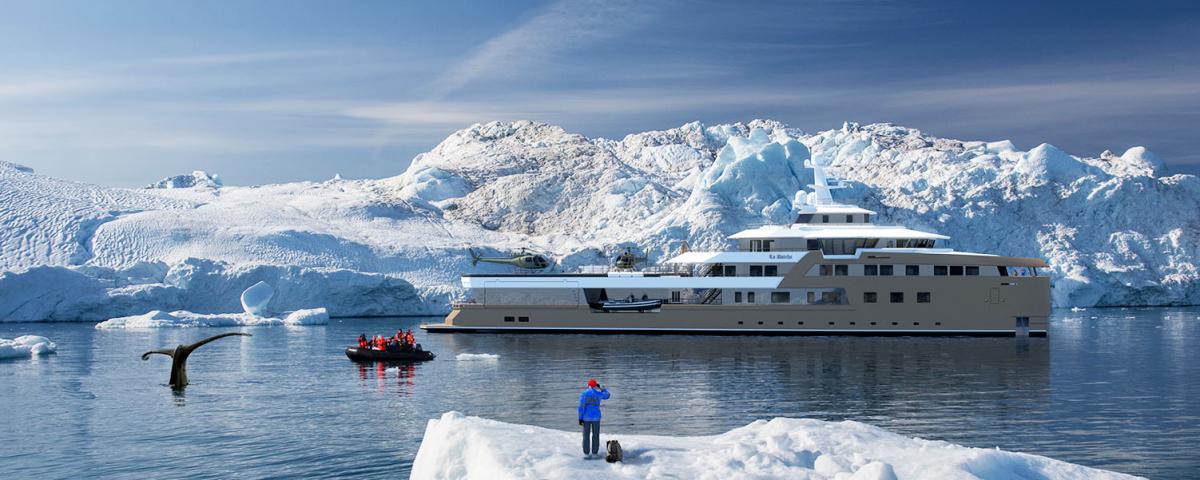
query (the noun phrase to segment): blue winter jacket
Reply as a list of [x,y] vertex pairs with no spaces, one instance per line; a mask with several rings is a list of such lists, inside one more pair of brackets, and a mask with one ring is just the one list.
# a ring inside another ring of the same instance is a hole
[[605,400],[610,398],[610,394],[606,389],[602,390],[596,390],[592,388],[588,388],[581,393],[580,397],[578,410],[580,419],[584,421],[601,421],[601,413],[600,406],[601,400]]

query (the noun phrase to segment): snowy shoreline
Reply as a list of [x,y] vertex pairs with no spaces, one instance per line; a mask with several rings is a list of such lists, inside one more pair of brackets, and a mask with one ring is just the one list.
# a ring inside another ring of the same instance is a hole
[[624,462],[608,464],[601,460],[583,460],[578,433],[507,423],[449,412],[429,421],[412,468],[412,479],[458,478],[463,479],[518,478],[543,479],[570,478],[683,478],[706,479],[747,478],[790,478],[868,480],[894,480],[924,478],[1134,479],[1139,477],[1086,467],[1036,455],[965,446],[902,436],[874,426],[852,421],[830,422],[808,419],[779,418],[757,421],[719,435],[687,437],[637,435],[603,432],[601,441],[617,439],[625,451]]

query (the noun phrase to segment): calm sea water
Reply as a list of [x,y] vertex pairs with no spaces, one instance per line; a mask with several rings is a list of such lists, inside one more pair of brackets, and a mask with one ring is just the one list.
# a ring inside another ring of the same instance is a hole
[[[419,335],[418,341],[440,354],[435,361],[404,368],[353,364],[341,352],[360,333],[381,333],[438,319],[334,319],[328,326],[244,328],[255,336],[223,339],[196,351],[188,364],[192,385],[181,395],[166,388],[169,358],[138,359],[143,350],[193,341],[228,329],[95,330],[90,324],[0,324],[0,338],[39,333],[59,343],[58,355],[0,362],[0,475],[6,478],[117,477],[123,478],[354,477],[407,474],[427,421],[451,410],[506,421],[575,431],[577,396],[589,376],[597,376],[615,395],[605,408],[605,432],[677,435],[717,434],[761,418],[780,416],[862,421],[914,436],[1044,455],[1071,462],[1157,478],[1193,478],[1200,469],[1200,309],[1093,309],[1081,312],[1056,311],[1048,339],[527,335]],[[499,354],[498,361],[456,361],[458,353]]]

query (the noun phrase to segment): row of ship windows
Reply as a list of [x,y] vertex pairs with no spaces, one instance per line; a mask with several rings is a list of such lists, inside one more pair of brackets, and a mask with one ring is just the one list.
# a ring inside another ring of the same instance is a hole
[[[980,276],[980,266],[958,266],[934,265],[933,270],[933,276]],[[863,265],[863,276],[893,276],[895,271],[895,265]],[[819,276],[849,276],[849,265],[842,264],[838,265],[820,264],[819,269]],[[904,265],[904,276],[920,276],[920,265]],[[999,276],[1008,276],[1007,266],[997,266]]]
[[[852,321],[846,323],[850,326],[856,326],[858,322]],[[879,322],[873,321],[868,323],[871,326],[877,326]],[[890,326],[899,326],[900,322],[890,322]],[[827,325],[834,326],[838,323],[830,320]],[[805,321],[798,321],[796,325],[805,326]],[[920,326],[922,322],[911,322],[913,326]],[[934,326],[941,326],[943,322],[934,322]],[[738,321],[737,325],[744,325],[746,321]],[[764,325],[765,321],[758,321],[756,325]],[[784,321],[778,321],[777,325],[784,326]]]
[[[816,305],[827,304],[845,304],[845,297],[843,289],[838,289],[833,291],[810,291],[806,292],[806,296],[802,297],[806,304]],[[779,304],[785,304],[792,303],[791,291],[774,291],[770,293],[770,303]],[[733,299],[734,303],[756,303],[756,292],[751,291],[745,292],[735,290]]]
[[525,316],[514,317],[512,316],[505,316],[504,319],[505,322],[529,322],[529,317]]
[[[748,265],[748,276],[755,277],[760,277],[764,276],[771,277],[778,276],[778,265]],[[710,271],[709,276],[720,277],[733,277],[737,276],[736,265],[714,265]]]
[[[863,292],[863,303],[878,303],[878,296],[877,292]],[[903,292],[890,292],[889,297],[890,303],[904,303],[905,296]],[[917,292],[916,297],[916,303],[931,303],[931,292]]]
[[[845,304],[843,291],[833,291],[817,292],[811,291],[807,292],[806,304]],[[734,295],[734,303],[756,303],[756,292],[746,292],[736,291]],[[791,292],[785,291],[770,292],[770,303],[791,303]],[[905,297],[904,292],[889,292],[889,303],[905,303]],[[878,292],[863,292],[863,303],[878,303]],[[916,303],[931,303],[931,292],[916,292]]]

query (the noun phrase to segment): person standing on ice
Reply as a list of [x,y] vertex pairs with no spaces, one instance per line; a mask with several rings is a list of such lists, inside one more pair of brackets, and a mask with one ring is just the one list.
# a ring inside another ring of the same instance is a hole
[[599,385],[596,379],[592,378],[587,381],[588,388],[580,394],[578,410],[580,424],[583,432],[582,445],[585,458],[591,458],[598,455],[600,440],[599,441],[601,415],[600,404],[602,400],[610,399],[610,393]]

